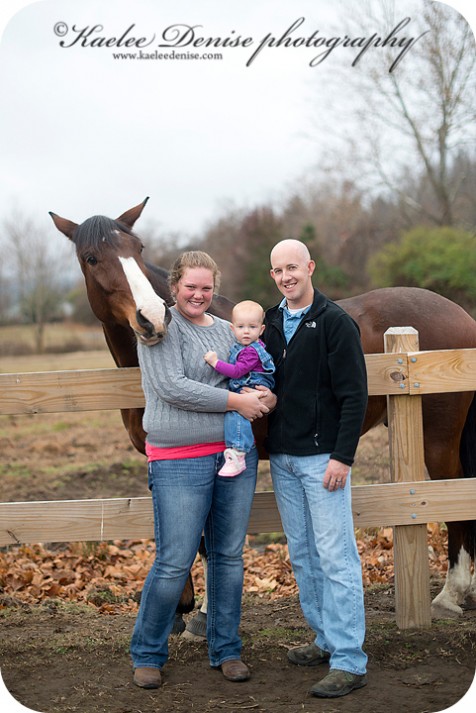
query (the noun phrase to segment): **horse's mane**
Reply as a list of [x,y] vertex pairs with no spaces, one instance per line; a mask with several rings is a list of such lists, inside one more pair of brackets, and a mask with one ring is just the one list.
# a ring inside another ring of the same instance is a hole
[[126,225],[117,221],[101,215],[97,215],[88,219],[78,226],[74,234],[74,241],[78,251],[82,251],[86,249],[98,250],[105,243],[116,248],[119,237],[116,230],[131,235],[135,235]]
[[169,273],[167,270],[159,266],[154,265],[148,262],[147,261],[146,265],[148,269],[152,271],[159,276],[166,280],[168,279]]
[[152,264],[148,262],[144,262],[148,272],[148,276],[155,291],[160,297],[166,301],[167,306],[171,306],[176,302],[171,296],[168,281],[169,272],[163,268]]

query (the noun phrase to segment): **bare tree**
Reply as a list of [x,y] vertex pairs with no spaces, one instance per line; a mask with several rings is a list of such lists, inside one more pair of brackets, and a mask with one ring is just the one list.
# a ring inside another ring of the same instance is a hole
[[53,244],[48,238],[47,231],[38,226],[32,219],[14,212],[11,217],[4,221],[4,235],[8,244],[7,249],[10,260],[8,267],[10,278],[10,284],[14,285],[19,312],[23,320],[35,325],[35,345],[38,353],[44,352],[44,332],[46,323],[60,314],[62,300],[65,293],[64,275],[65,271],[65,253],[62,244]]
[[0,263],[0,323],[5,323],[8,321],[10,308],[12,303],[12,298],[10,281],[7,276],[3,259]]
[[353,29],[347,31],[352,36],[366,36],[375,31],[384,40],[405,18],[410,19],[400,30],[400,36],[413,37],[416,41],[395,65],[397,50],[389,45],[366,52],[352,68],[347,61],[342,74],[347,107],[356,107],[348,124],[342,111],[339,123],[334,112],[332,121],[339,124],[348,146],[348,155],[356,172],[360,174],[360,184],[373,191],[383,191],[399,201],[408,226],[418,220],[440,225],[451,225],[458,221],[455,211],[465,179],[464,162],[458,161],[459,171],[455,170],[457,156],[473,156],[476,139],[476,57],[474,36],[467,22],[453,9],[441,3],[418,0],[393,2],[386,0],[367,2],[362,0]]

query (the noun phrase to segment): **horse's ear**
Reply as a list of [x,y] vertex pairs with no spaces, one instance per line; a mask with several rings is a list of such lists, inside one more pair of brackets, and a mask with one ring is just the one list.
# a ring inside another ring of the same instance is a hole
[[149,199],[147,196],[144,201],[138,205],[130,209],[117,218],[117,221],[123,223],[130,228],[132,228],[134,224],[140,216],[144,207]]
[[73,233],[78,226],[79,225],[71,221],[63,218],[57,215],[52,212],[48,212],[58,230],[68,237],[69,239],[73,240]]

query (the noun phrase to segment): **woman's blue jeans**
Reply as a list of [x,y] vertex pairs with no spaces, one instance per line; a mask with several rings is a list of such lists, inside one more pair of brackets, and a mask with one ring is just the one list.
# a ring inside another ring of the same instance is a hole
[[241,658],[241,641],[238,631],[240,621],[243,580],[243,565],[242,554],[256,482],[258,455],[254,447],[246,457],[247,469],[236,477],[221,477],[216,474],[224,463],[223,453],[191,459],[149,462],[149,487],[152,493],[156,547],[156,558],[144,584],[140,607],[131,642],[131,654],[134,667],[162,667],[168,659],[168,638],[173,626],[175,611],[199,546],[201,536],[204,531],[208,560],[208,596],[207,635],[210,664],[215,667],[228,660]]
[[343,670],[355,674],[365,674],[367,657],[362,648],[365,635],[365,618],[361,564],[356,546],[351,505],[351,492],[350,473],[344,489],[329,491],[322,484],[330,455],[296,456],[273,453],[270,457],[272,479],[276,498],[288,544],[290,557],[299,590],[301,606],[307,622],[316,634],[315,644],[330,654],[330,668]]

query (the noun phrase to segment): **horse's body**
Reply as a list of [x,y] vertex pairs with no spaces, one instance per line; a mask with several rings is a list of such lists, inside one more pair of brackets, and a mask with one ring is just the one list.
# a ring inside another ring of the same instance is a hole
[[[118,367],[137,366],[136,338],[152,344],[165,336],[171,302],[166,271],[144,263],[140,256],[141,242],[129,231],[145,205],[145,201],[113,221],[93,219],[103,231],[109,226],[115,236],[112,243],[106,234],[92,245],[82,240],[81,230],[88,221],[80,226],[51,214],[56,226],[76,244],[77,254],[84,274],[91,308],[103,324],[107,344]],[[397,287],[378,290],[337,302],[360,326],[364,353],[378,353],[384,350],[384,333],[389,327],[411,326],[418,330],[421,350],[464,348],[476,348],[476,322],[459,306],[443,297],[429,291],[416,288]],[[426,467],[431,478],[476,477],[476,399],[472,392],[429,395],[423,397],[423,419]],[[461,604],[476,605],[476,574],[471,578],[471,561],[475,558],[476,540],[476,521],[448,523],[448,574],[444,588],[433,602],[434,614],[445,616],[462,614]],[[135,447],[143,453],[145,434],[142,427],[142,408],[122,411],[124,424]],[[386,420],[386,397],[370,397],[362,433]],[[233,303],[222,297],[216,297],[211,312],[226,319],[230,318]],[[181,601],[181,611],[190,611],[193,606],[193,587],[190,579]],[[261,419],[254,424],[260,456],[266,457],[262,444],[266,419]],[[135,258],[141,275],[127,263],[127,271],[120,267],[129,258]],[[146,295],[148,312],[137,302],[137,295]],[[156,306],[144,282],[151,285],[158,298]]]

